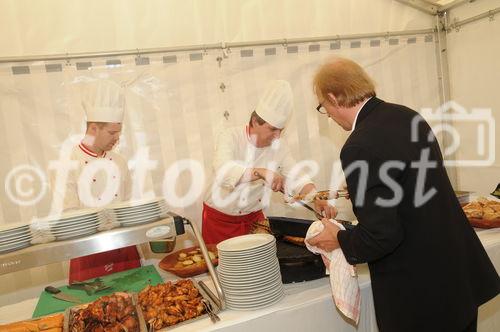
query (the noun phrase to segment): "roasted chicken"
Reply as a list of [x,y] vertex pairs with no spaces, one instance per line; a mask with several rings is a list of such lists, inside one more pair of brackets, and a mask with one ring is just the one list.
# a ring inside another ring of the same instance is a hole
[[190,279],[180,280],[174,283],[168,282],[154,286],[148,286],[139,293],[139,305],[141,306],[146,322],[154,327],[155,331],[164,327],[171,326],[176,324],[196,317],[204,313],[205,308],[202,302],[202,297]]

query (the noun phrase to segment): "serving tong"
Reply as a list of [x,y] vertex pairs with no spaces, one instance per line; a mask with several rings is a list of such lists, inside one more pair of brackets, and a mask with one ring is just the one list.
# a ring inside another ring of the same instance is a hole
[[[296,200],[295,202],[299,204],[310,211],[314,213],[316,217],[320,220],[324,218],[324,216],[320,215],[316,210],[302,200]],[[343,220],[335,218],[332,218],[336,221],[340,223],[347,229],[352,229],[354,226],[351,221]],[[349,196],[348,192],[345,190],[339,190],[335,192],[340,193],[341,191],[343,196],[338,196],[340,197],[344,197],[348,198]],[[286,195],[284,191],[283,190],[279,191],[285,195]],[[293,197],[289,194],[288,195],[289,197]]]

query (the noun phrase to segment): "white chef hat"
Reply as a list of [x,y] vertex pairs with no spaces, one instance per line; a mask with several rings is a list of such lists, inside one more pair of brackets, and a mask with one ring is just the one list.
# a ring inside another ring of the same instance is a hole
[[89,85],[83,96],[82,106],[85,111],[87,119],[87,122],[97,122],[120,123],[122,122],[124,113],[125,100],[123,90],[119,85],[112,81],[108,80],[100,80]]
[[255,111],[260,117],[275,128],[283,129],[293,110],[293,95],[289,82],[282,80],[274,80],[269,83],[260,99]]

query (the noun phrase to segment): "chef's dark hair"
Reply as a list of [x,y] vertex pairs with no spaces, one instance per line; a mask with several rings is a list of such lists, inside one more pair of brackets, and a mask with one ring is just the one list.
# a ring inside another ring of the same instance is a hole
[[91,124],[96,124],[99,129],[102,129],[106,124],[106,122],[87,122],[86,125],[87,123],[86,130],[88,131]]
[[261,118],[256,112],[257,111],[253,111],[250,118],[249,122],[249,126],[252,127],[252,120],[255,119],[259,125],[262,125],[267,122]]

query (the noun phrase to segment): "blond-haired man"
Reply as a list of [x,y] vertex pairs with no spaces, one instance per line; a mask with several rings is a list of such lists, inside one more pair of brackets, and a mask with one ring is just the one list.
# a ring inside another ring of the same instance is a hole
[[353,208],[359,223],[353,230],[342,230],[324,219],[325,230],[308,242],[329,252],[340,247],[350,264],[369,263],[377,323],[381,332],[442,331],[476,331],[478,307],[497,295],[500,290],[500,279],[479,240],[462,211],[446,173],[438,144],[428,124],[414,111],[404,106],[388,103],[376,97],[374,84],[362,67],[349,59],[335,58],[319,68],[314,79],[314,89],[319,102],[318,111],[325,113],[345,130],[352,131],[341,151],[341,159]]

